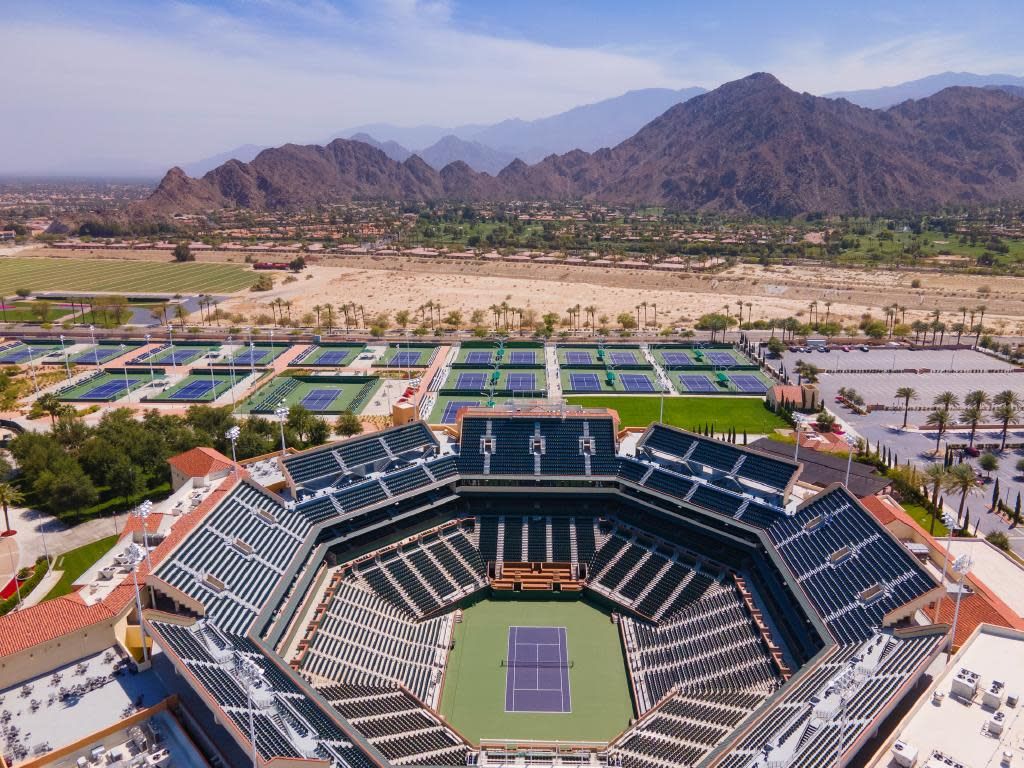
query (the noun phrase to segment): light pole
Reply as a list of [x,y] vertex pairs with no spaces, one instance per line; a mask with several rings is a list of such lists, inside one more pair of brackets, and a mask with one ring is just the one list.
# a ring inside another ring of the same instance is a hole
[[288,414],[288,410],[282,402],[274,411],[275,416],[278,418],[280,427],[281,444],[282,456],[284,456],[286,452],[286,446],[284,426]]
[[169,346],[171,353],[171,364],[174,365],[175,363],[174,356],[173,333],[173,325],[169,322],[166,327],[168,334],[168,340]]
[[795,442],[794,455],[793,457],[794,461],[798,461],[798,457],[799,447],[800,441],[801,431],[799,423],[797,423],[794,428],[795,438],[796,438]]
[[141,596],[137,575],[137,570],[144,557],[148,557],[148,549],[145,556],[137,544],[131,543],[126,550],[127,564],[132,573],[136,602],[137,614],[140,631],[140,637],[142,648],[143,662],[148,664],[149,656],[146,641],[146,634],[143,623]]
[[148,541],[147,519],[151,514],[153,505],[151,501],[147,499],[141,502],[140,504],[131,514],[141,521],[142,525],[145,554],[145,558],[147,562],[147,567],[152,571]]
[[857,683],[852,670],[848,670],[832,685],[839,696],[839,713],[840,717],[839,736],[836,754],[836,768],[840,768],[844,749],[847,707],[851,692],[856,688]]
[[236,675],[245,685],[248,701],[250,738],[252,753],[253,768],[258,768],[258,756],[254,715],[255,704],[253,692],[261,687],[263,676],[262,670],[256,662],[251,659],[240,654],[236,654],[235,669]]
[[847,438],[848,452],[848,459],[845,476],[844,485],[849,491],[849,482],[852,465],[852,461],[854,450],[854,445]]
[[93,346],[94,358],[94,365],[99,366],[98,355],[98,348],[95,335],[95,327],[91,324],[89,327],[92,342]]
[[952,655],[957,625],[961,599],[963,592],[963,582],[965,577],[973,565],[973,560],[966,554],[957,558],[953,564],[953,571],[959,576],[958,583],[957,595],[952,626],[949,638],[949,643],[947,651],[947,665]]
[[18,569],[18,563],[15,561],[13,547],[13,536],[7,537],[8,547],[8,552],[13,576],[16,589],[19,610],[22,604],[22,598],[20,590],[20,584],[17,577]]
[[68,356],[66,351],[65,344],[65,335],[60,335],[59,337],[61,345],[62,355],[66,372],[66,378],[70,380],[71,375]]
[[232,455],[232,460],[234,464],[234,472],[238,471],[236,455],[236,442],[240,435],[240,429],[237,425],[231,427],[226,431],[225,436],[231,443]]
[[[126,392],[126,400],[129,404],[131,401],[131,391],[128,376],[127,367],[123,367],[122,369],[124,377]],[[126,348],[124,344],[119,344],[119,350],[122,357],[125,354]]]
[[[942,519],[944,524],[947,528],[946,549],[942,574],[940,581],[940,586],[945,590],[945,580],[950,559],[951,544],[954,530],[958,522],[957,517],[954,513],[949,510],[942,511]],[[942,600],[945,598],[945,591],[938,601],[936,607],[935,620],[937,621]]]
[[29,359],[29,369],[33,383],[34,392],[38,395],[39,391],[36,375],[34,360],[33,349],[31,345],[28,345]]
[[[154,373],[152,359],[152,354],[147,355],[151,380],[151,385],[154,379]],[[147,346],[150,344],[151,334],[145,334],[145,339]]]
[[249,345],[250,357],[249,361],[250,363],[250,371],[251,375],[255,375],[255,366],[254,362],[255,358],[255,344],[250,339]]

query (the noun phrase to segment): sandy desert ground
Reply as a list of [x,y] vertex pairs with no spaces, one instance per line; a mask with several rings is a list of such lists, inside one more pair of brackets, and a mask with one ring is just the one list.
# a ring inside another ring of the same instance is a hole
[[[831,302],[829,313],[845,322],[856,321],[865,311],[880,315],[882,306],[896,303],[907,308],[906,321],[924,318],[935,308],[942,309],[946,323],[959,321],[959,307],[986,305],[985,325],[1008,334],[1024,334],[1024,279],[911,270],[877,270],[807,266],[778,266],[738,265],[714,274],[668,272],[523,263],[460,262],[402,257],[348,257],[325,260],[309,269],[294,282],[284,284],[282,274],[275,273],[276,286],[271,292],[235,294],[222,307],[249,316],[271,312],[269,303],[278,298],[292,302],[292,316],[301,315],[316,305],[356,303],[364,306],[367,314],[413,310],[428,301],[440,302],[444,313],[459,308],[467,320],[472,311],[507,302],[512,306],[535,310],[538,316],[550,311],[564,314],[569,306],[597,306],[597,313],[613,319],[621,312],[634,312],[639,303],[657,304],[659,324],[688,324],[704,313],[728,308],[735,315],[738,301],[753,304],[748,311],[754,319],[807,314],[809,302],[817,300],[823,314],[825,302]],[[34,247],[19,250],[19,256],[169,260],[166,251],[116,251],[99,249],[69,252]],[[241,253],[200,253],[199,261],[242,262]]]

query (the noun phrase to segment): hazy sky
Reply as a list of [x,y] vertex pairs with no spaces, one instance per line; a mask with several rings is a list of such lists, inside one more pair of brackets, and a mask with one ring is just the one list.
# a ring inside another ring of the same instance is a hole
[[816,93],[892,84],[947,70],[1024,75],[1024,4],[1019,0],[965,2],[877,0],[850,2],[631,1],[485,0],[216,0],[211,2],[154,0],[0,0],[0,66],[3,100],[0,110],[0,173],[155,172],[247,143],[320,142],[351,126],[371,122],[455,124],[538,117],[642,87],[714,86],[754,71],[770,71],[791,87]]

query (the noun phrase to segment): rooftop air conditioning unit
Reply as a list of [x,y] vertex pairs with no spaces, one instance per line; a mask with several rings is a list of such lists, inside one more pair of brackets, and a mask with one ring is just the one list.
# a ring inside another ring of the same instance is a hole
[[1004,701],[1005,695],[1005,685],[1002,681],[992,680],[983,694],[983,705],[994,710],[998,710]]
[[1006,712],[997,712],[989,720],[987,724],[987,729],[990,734],[998,735],[1002,733],[1004,728],[1006,716]]
[[902,768],[914,768],[917,762],[918,752],[917,748],[898,739],[894,744],[892,748],[893,761]]
[[953,679],[951,687],[951,693],[965,699],[972,700],[977,691],[979,683],[979,675],[965,668],[961,668],[957,672]]

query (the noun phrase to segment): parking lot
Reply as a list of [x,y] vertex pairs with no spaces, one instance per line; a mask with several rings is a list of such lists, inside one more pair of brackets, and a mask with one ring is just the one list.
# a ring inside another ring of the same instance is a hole
[[[1014,372],[1009,364],[972,350],[944,351],[881,348],[870,351],[785,353],[782,360],[795,382],[795,363],[802,358],[820,368],[819,385],[825,404],[873,446],[877,443],[889,447],[904,463],[909,457],[922,467],[931,462],[937,436],[923,424],[937,394],[952,391],[962,400],[967,392],[980,389],[991,395],[1009,389],[1024,395],[1024,373]],[[993,484],[987,483],[968,496],[966,507],[981,536],[997,529],[1007,533],[1016,552],[1024,556],[1024,532],[1011,529],[997,516],[989,512]],[[1009,449],[998,456],[1001,463],[991,479],[999,478],[1001,495],[1012,507],[1018,492],[1024,489],[1015,467],[1024,452]],[[876,410],[865,415],[857,415],[834,402],[840,387],[853,388],[864,398],[864,404],[885,406],[888,410]],[[911,404],[907,431],[902,430],[903,401],[894,395],[900,387],[912,387],[918,394]],[[978,432],[975,443],[998,446],[1001,437],[999,429]],[[954,428],[943,436],[945,441],[965,444],[968,440],[967,431]],[[1007,444],[1024,443],[1024,430],[1009,430]],[[956,508],[960,499],[947,498],[947,505]],[[778,368],[778,360],[771,362]]]

